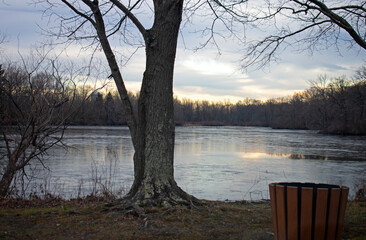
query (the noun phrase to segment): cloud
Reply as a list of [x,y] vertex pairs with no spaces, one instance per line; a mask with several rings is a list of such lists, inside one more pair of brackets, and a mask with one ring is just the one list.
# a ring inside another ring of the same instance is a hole
[[42,22],[42,11],[33,7],[29,6],[25,1],[8,1],[0,7],[0,21],[2,24],[1,28],[1,32],[7,36],[10,40],[14,41],[14,38],[19,36],[20,39],[27,39],[27,44],[29,47],[28,43],[34,43],[39,37],[39,33],[37,23]]
[[247,75],[238,69],[238,65],[234,56],[229,54],[217,55],[217,52],[210,50],[200,51],[195,53],[187,51],[178,50],[175,72],[175,86],[196,86],[209,87],[209,88],[225,90],[230,89],[234,89],[240,86],[244,83],[247,83],[252,81]]
[[264,100],[269,98],[278,97],[284,97],[303,90],[309,87],[309,80],[316,80],[319,75],[326,74],[332,77],[344,75],[351,76],[357,67],[361,65],[366,57],[365,53],[356,59],[352,53],[341,56],[337,53],[315,53],[311,55],[287,52],[282,55],[282,62],[274,63],[269,67],[261,70],[251,71],[244,73],[239,70],[239,65],[238,60],[241,56],[237,53],[223,53],[219,56],[212,50],[204,50],[193,53],[188,53],[181,50],[178,53],[174,86],[176,95],[187,96],[194,99],[205,99],[221,101],[229,98],[235,101],[248,97],[260,99]]
[[229,64],[225,63],[221,63],[217,61],[214,59],[208,59],[205,57],[196,57],[193,55],[188,59],[183,62],[182,61],[182,66],[189,70],[196,72],[197,74],[204,75],[223,76],[230,75],[234,72],[232,68]]
[[174,88],[174,94],[180,99],[187,98],[193,100],[205,100],[214,102],[223,101],[230,101],[234,103],[242,99],[244,99],[240,96],[236,96],[232,94],[232,91],[226,92],[228,91],[220,91],[210,88],[203,87],[197,86],[193,87],[189,86],[183,86],[178,88]]
[[336,64],[332,64],[324,63],[323,66],[328,69],[331,70],[348,70],[347,68]]

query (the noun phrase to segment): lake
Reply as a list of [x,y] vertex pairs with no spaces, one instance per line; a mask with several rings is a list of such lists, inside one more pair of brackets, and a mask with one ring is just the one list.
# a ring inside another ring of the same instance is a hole
[[[248,200],[269,199],[268,184],[272,182],[287,181],[327,183],[349,186],[351,198],[359,186],[365,183],[366,177],[366,137],[326,135],[319,134],[315,131],[303,130],[278,130],[262,127],[212,127],[192,126],[192,127],[176,127],[175,160],[175,178],[179,186],[186,191],[201,199],[220,200]],[[97,188],[96,183],[100,186],[105,186],[115,191],[121,188],[126,191],[131,186],[133,179],[133,148],[127,127],[70,127],[67,131],[64,142],[70,147],[66,150],[57,146],[52,150],[45,162],[51,171],[38,175],[29,188],[36,188],[41,184],[52,192],[67,198],[79,195],[86,195]]]

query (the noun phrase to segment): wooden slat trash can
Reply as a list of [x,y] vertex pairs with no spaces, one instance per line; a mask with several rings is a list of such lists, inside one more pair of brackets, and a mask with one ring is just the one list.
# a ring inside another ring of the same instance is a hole
[[344,219],[349,188],[344,186],[325,184],[286,182],[281,183],[273,183],[269,184],[270,196],[275,240],[340,240],[343,228]]

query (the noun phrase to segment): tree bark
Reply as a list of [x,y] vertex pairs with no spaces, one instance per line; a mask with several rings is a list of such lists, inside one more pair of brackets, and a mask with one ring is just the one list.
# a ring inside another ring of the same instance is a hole
[[13,179],[14,177],[15,171],[11,169],[7,168],[0,181],[0,197],[5,197],[9,194],[9,190]]
[[4,172],[1,178],[0,183],[0,197],[5,197],[9,195],[10,186],[11,186],[14,176],[17,170],[17,168],[16,164],[18,156],[17,157],[15,153],[11,154],[9,154],[8,158],[9,158]]
[[126,198],[135,202],[139,202],[157,204],[186,202],[197,201],[194,197],[189,195],[179,188],[174,179],[174,167],[173,163],[174,151],[175,130],[173,100],[173,76],[178,36],[182,13],[183,0],[154,1],[155,13],[155,17],[153,27],[146,32],[145,40],[146,48],[146,69],[144,73],[138,106],[137,141],[134,158],[135,174],[134,182],[132,187]]

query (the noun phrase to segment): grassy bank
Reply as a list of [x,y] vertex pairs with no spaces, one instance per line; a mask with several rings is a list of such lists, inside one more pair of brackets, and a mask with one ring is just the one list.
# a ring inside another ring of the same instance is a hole
[[[38,200],[28,201],[24,200],[4,199],[0,200],[0,239],[252,239],[261,240],[273,239],[273,232],[269,202],[256,203],[242,202],[229,203],[221,202],[209,202],[202,206],[190,208],[185,207],[161,208],[156,207],[145,209],[140,212],[132,211],[126,214],[116,211],[108,211],[104,204],[103,199],[93,198],[87,198],[80,200],[65,201],[58,199]],[[348,203],[347,213],[345,221],[344,239],[366,239],[366,202],[352,202]]]

